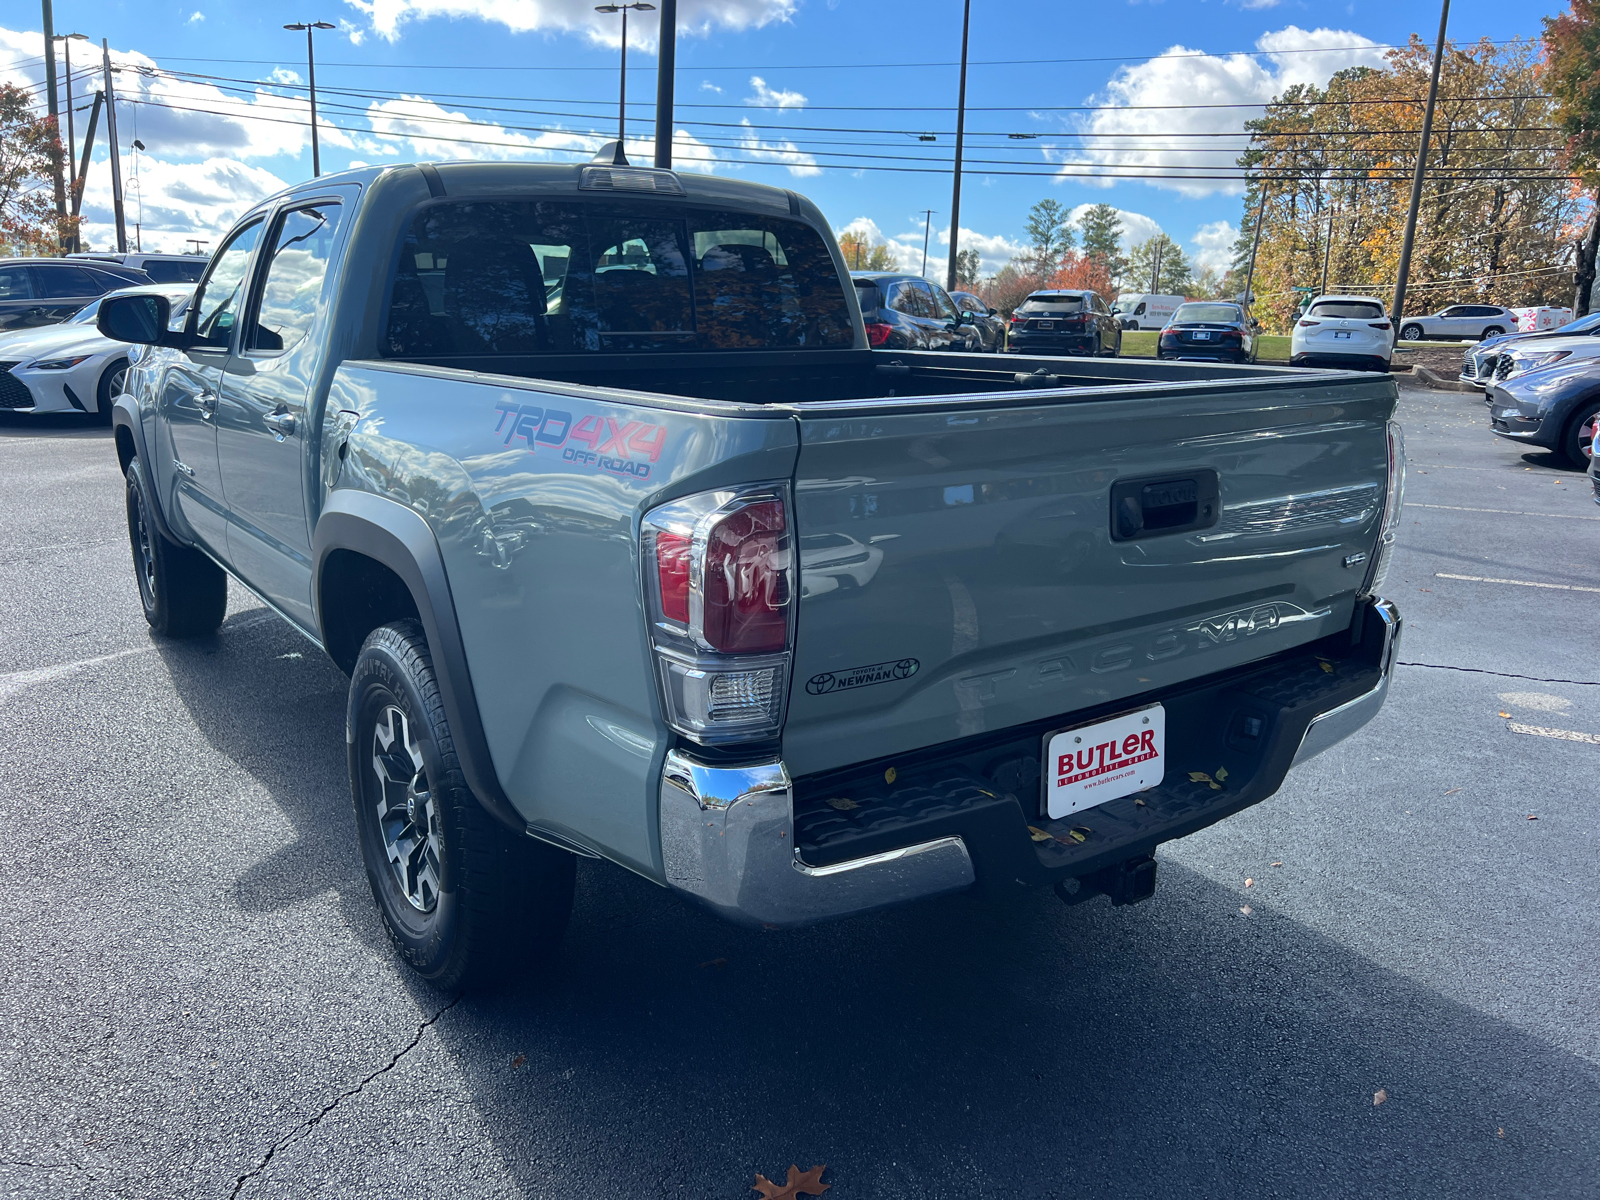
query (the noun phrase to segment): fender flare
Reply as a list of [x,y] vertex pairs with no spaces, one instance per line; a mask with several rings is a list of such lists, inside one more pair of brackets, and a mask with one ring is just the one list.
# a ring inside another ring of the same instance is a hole
[[150,490],[150,515],[159,533],[169,541],[181,545],[188,545],[187,540],[178,536],[169,524],[161,508],[154,461],[148,452],[143,428],[136,409],[125,393],[114,404],[112,409],[113,447],[119,433],[125,429],[134,446],[134,455],[144,463]]
[[492,761],[480,715],[441,552],[432,529],[421,515],[396,501],[355,489],[338,489],[331,492],[315,527],[312,546],[314,601],[318,631],[326,645],[326,627],[322,611],[322,577],[329,554],[343,549],[372,559],[394,572],[409,592],[425,632],[442,701],[465,780],[486,811],[517,833],[525,833],[527,824],[503,791]]

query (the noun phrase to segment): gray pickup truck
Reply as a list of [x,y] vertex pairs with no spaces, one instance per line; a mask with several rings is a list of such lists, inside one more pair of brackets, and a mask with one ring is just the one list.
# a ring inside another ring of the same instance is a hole
[[374,895],[397,951],[424,977],[454,987],[538,963],[565,928],[578,856],[604,858],[749,925],[788,927],[972,887],[1054,886],[1065,900],[1141,901],[1155,889],[1155,848],[1266,799],[1300,762],[1369,721],[1385,699],[1401,622],[1380,593],[1398,517],[1403,469],[1393,383],[1387,376],[1137,361],[871,351],[846,267],[820,211],[791,190],[620,165],[457,164],[371,168],[307,182],[256,206],[223,238],[181,323],[158,295],[107,301],[99,327],[137,350],[114,420],[138,584],[149,625],[169,638],[215,634],[231,575],[351,674],[346,734],[358,835]]

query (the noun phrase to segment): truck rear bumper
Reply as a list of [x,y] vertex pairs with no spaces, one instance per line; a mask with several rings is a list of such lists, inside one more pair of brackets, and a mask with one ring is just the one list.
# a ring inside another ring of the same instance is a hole
[[[926,767],[902,757],[897,786],[886,785],[880,763],[811,780],[792,781],[781,759],[732,768],[703,763],[678,750],[667,754],[659,797],[663,863],[668,884],[734,921],[765,927],[799,926],[965,889],[975,882],[1044,885],[1078,879],[1095,888],[1129,864],[1147,860],[1159,843],[1195,832],[1275,793],[1289,768],[1334,746],[1373,719],[1386,698],[1402,627],[1398,610],[1385,600],[1360,607],[1350,631],[1243,673],[1197,682],[1184,692],[1155,697],[1169,707],[1169,767],[1162,785],[1055,822],[1039,816],[1037,798],[1025,785],[1003,791],[1008,750],[1038,742],[1032,729],[1013,732],[1012,741],[930,748]],[[1255,746],[1239,738],[1241,713],[1262,731]],[[999,771],[972,766],[1000,762]],[[1191,736],[1173,733],[1187,723]]]

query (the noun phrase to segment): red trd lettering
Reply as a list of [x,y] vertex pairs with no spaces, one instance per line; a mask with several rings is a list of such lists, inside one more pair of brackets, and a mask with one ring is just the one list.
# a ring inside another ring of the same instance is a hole
[[572,430],[570,436],[571,440],[585,442],[593,451],[602,436],[602,427],[599,418],[593,415],[585,415]]
[[[646,425],[629,440],[629,448],[636,451],[647,452],[649,462],[653,463],[657,462],[664,447],[666,428],[653,425]],[[653,431],[653,436],[646,438],[646,434]]]
[[1143,730],[1139,736],[1140,748],[1153,753],[1155,749],[1153,744],[1154,730]]
[[631,421],[619,430],[616,421],[611,418],[606,418],[605,423],[608,429],[604,442],[595,447],[598,453],[605,454],[612,451],[613,447],[624,458],[628,457],[627,441],[641,426],[641,422]]

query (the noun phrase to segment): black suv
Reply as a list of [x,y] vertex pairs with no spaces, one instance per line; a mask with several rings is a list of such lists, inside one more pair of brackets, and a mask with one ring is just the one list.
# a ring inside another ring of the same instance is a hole
[[1009,328],[1009,350],[1020,353],[1045,355],[1120,356],[1122,331],[1118,319],[1099,295],[1093,291],[1060,289],[1032,293],[1013,313]]
[[982,332],[974,325],[965,323],[954,301],[943,288],[919,276],[896,272],[851,272],[871,348],[882,349],[980,351],[984,348]]
[[149,285],[153,281],[143,271],[127,268],[117,264],[44,258],[0,258],[0,330],[30,328],[59,323],[105,293],[134,285]]
[[964,314],[972,314],[971,323],[978,329],[982,340],[982,349],[987,352],[1001,352],[1005,344],[1006,323],[997,310],[972,293],[963,291],[950,292],[951,299]]

